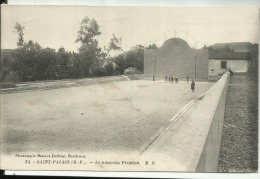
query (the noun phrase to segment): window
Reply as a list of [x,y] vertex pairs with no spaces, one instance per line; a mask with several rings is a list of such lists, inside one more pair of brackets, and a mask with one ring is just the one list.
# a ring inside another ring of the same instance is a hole
[[227,67],[227,62],[225,61],[221,61],[221,69],[226,69]]

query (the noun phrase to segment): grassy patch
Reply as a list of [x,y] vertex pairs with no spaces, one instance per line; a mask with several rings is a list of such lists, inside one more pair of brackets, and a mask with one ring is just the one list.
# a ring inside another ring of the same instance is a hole
[[13,83],[0,83],[0,89],[9,88],[14,88],[17,86]]

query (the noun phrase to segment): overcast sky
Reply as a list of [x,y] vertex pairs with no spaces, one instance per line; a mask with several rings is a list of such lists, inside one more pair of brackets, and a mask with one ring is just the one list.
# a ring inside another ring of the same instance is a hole
[[118,37],[122,37],[122,46],[123,50],[128,50],[135,45],[139,44],[146,45],[155,43],[159,46],[163,45],[164,40],[176,36],[184,39],[193,47],[197,40],[199,47],[205,44],[211,45],[215,43],[230,42],[245,42],[258,43],[259,25],[259,12],[258,8],[186,8],[160,7],[110,7],[48,6],[5,6],[2,10],[2,42],[1,44],[3,49],[11,49],[16,48],[16,43],[18,39],[18,35],[14,31],[14,27],[17,21],[25,26],[24,33],[24,37],[25,41],[31,40],[36,41],[43,47],[48,47],[57,49],[62,46],[67,50],[76,51],[79,45],[75,43],[81,20],[86,16],[96,19],[100,27],[101,34],[98,39],[101,47],[106,46],[111,38],[113,33]]

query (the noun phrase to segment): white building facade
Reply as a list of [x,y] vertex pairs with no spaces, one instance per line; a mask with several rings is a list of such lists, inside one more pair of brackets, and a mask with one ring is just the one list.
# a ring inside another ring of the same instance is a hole
[[250,58],[249,53],[245,52],[235,52],[231,53],[210,53],[209,56],[208,71],[209,69],[209,80],[214,80],[224,73],[228,71],[232,71],[234,73],[244,73],[248,72],[248,68],[250,64]]

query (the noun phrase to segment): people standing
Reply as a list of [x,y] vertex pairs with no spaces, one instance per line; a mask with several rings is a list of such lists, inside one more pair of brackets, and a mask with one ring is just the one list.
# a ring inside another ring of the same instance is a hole
[[175,79],[176,83],[178,83],[178,77],[177,75]]
[[195,83],[193,79],[192,78],[191,89],[193,93],[195,89]]
[[153,81],[155,81],[155,76],[153,74]]

